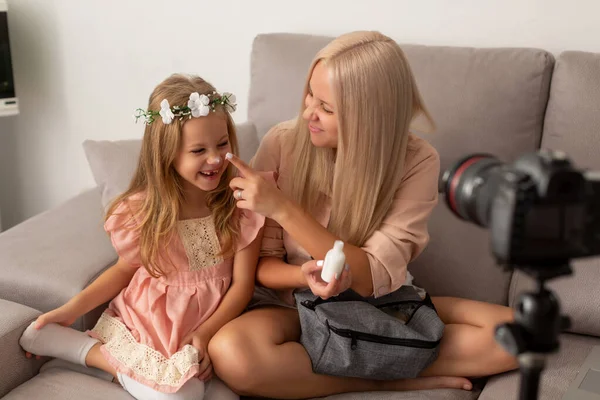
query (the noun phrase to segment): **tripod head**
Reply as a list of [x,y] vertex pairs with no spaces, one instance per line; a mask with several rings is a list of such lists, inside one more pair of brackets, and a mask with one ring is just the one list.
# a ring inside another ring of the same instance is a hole
[[[515,305],[515,322],[501,325],[496,329],[496,340],[510,353],[516,356],[526,353],[546,354],[558,351],[559,345],[558,337],[561,332],[569,328],[571,320],[566,316],[560,315],[560,302],[553,292],[545,286],[546,281],[555,277],[571,274],[572,270],[567,264],[560,269],[544,269],[546,276],[542,277],[537,273],[540,269],[530,269],[522,268],[521,270],[527,273],[536,280],[536,290],[520,294]],[[552,277],[548,277],[548,271],[553,271],[556,275]]]

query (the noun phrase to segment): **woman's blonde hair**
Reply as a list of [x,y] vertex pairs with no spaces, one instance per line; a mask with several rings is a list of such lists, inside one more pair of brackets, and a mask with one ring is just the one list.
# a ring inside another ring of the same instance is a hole
[[[294,177],[291,188],[291,196],[306,209],[312,212],[325,196],[330,196],[332,201],[329,230],[351,244],[361,246],[381,224],[392,203],[396,191],[402,181],[410,125],[419,117],[425,117],[429,127],[433,128],[433,120],[425,107],[409,64],[402,50],[395,41],[380,33],[360,31],[342,35],[331,42],[317,54],[310,67],[304,90],[304,99],[308,93],[310,77],[317,63],[324,63],[329,73],[334,99],[338,124],[338,142],[337,149],[315,147],[311,142],[307,121],[302,118],[298,118],[294,129],[290,130],[291,156],[294,161]],[[303,102],[300,115],[305,111]]]
[[[140,204],[136,204],[134,217],[139,231],[141,263],[153,277],[158,277],[167,273],[163,263],[171,261],[163,259],[169,242],[175,234],[183,200],[183,178],[175,171],[174,162],[180,149],[183,124],[188,120],[176,118],[169,124],[164,124],[159,116],[153,123],[146,125],[137,168],[128,189],[114,200],[108,207],[106,220],[114,213],[118,205],[133,195],[143,193]],[[234,174],[233,166],[229,164],[217,188],[206,195],[207,206],[211,211],[222,249],[221,255],[231,255],[239,230],[236,219],[232,217],[236,208],[233,194],[228,185]],[[149,99],[148,110],[161,110],[161,100],[167,99],[170,105],[187,105],[191,93],[212,94],[215,89],[211,84],[197,76],[174,74],[163,81],[152,92]],[[238,155],[238,145],[235,126],[231,117],[225,106],[217,104],[213,113],[226,119],[231,152]],[[210,115],[202,118],[215,118]]]

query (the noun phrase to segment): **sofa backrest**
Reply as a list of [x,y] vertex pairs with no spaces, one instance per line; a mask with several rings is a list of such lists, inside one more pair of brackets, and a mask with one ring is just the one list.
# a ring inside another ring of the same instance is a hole
[[[539,145],[554,59],[550,53],[535,49],[485,49],[408,45],[402,45],[411,65],[425,102],[434,117],[438,129],[435,133],[421,135],[435,146],[440,154],[443,169],[465,154],[482,151],[492,153],[508,161],[527,151],[535,150]],[[485,230],[459,220],[450,214],[442,200],[434,212],[430,225],[431,241],[427,249],[410,267],[419,284],[434,294],[455,295],[506,304],[510,276],[495,266],[489,252],[488,234]],[[316,52],[333,39],[329,37],[292,34],[262,34],[255,37],[251,59],[251,84],[249,102],[249,119],[255,123],[260,138],[276,123],[296,117],[302,104],[302,88],[307,76],[309,66]]]
[[[420,135],[430,141],[440,154],[442,171],[467,154],[481,152],[493,154],[507,163],[523,153],[537,149],[540,141],[554,58],[547,51],[532,49],[486,49],[403,45],[426,103],[434,118],[438,128],[433,135]],[[422,255],[414,261],[410,268],[417,283],[436,295],[458,296],[507,305],[508,288],[511,274],[498,267],[491,254],[489,231],[472,224],[460,220],[450,212],[441,194],[440,202],[434,211],[429,225],[431,237],[430,243]]]
[[317,51],[326,45],[332,38],[328,37],[282,33],[280,34],[260,34],[254,39],[251,56],[251,83],[249,93],[248,117],[256,126],[259,138],[263,137],[271,127],[280,122],[294,118],[298,113],[302,104],[302,89],[305,82],[310,64]]
[[[574,166],[600,171],[600,54],[569,51],[563,53],[558,57],[553,75],[549,101],[546,113],[542,142],[542,147],[566,152]],[[600,257],[578,259],[573,262],[574,275],[550,281],[549,287],[558,295],[564,313],[570,316],[573,324],[569,331],[577,333],[600,336]],[[521,273],[515,273],[511,284],[510,303],[514,304],[519,294],[526,290],[533,289],[532,280]]]

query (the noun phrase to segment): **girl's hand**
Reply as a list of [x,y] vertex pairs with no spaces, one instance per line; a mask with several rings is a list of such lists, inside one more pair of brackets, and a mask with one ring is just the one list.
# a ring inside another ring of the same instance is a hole
[[274,183],[267,180],[238,157],[228,152],[226,157],[241,173],[242,176],[233,178],[229,185],[234,192],[234,197],[237,201],[237,208],[247,209],[277,221],[279,215],[286,205],[287,198]]
[[66,304],[47,313],[43,314],[37,318],[35,325],[34,324],[35,329],[40,329],[44,326],[50,323],[56,323],[63,326],[67,327],[71,326],[80,315],[76,310],[70,303],[66,303]]
[[[34,326],[35,329],[40,329],[46,325],[52,323],[56,323],[61,325],[67,327],[71,326],[80,315],[70,303],[64,305],[51,311],[41,315],[37,319]],[[32,353],[26,352],[25,354],[27,358],[31,358],[34,356]],[[35,355],[36,359],[40,359],[40,356],[36,356]]]
[[198,379],[205,381],[209,380],[212,376],[212,364],[209,357],[208,353],[207,348],[210,338],[201,331],[198,330],[191,333],[184,338],[182,345],[190,344],[191,345],[198,350],[199,361],[200,363],[199,374]]
[[321,276],[321,272],[323,268],[323,261],[318,261],[312,260],[303,264],[301,268],[307,282],[313,294],[325,299],[335,296],[349,289],[352,283],[352,274],[347,263],[341,275],[342,276],[337,276],[328,283],[322,280]]

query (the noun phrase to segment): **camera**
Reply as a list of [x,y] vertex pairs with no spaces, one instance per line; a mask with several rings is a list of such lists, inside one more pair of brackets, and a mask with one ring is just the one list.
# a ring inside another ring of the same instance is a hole
[[545,285],[546,281],[572,273],[570,259],[600,255],[600,173],[575,168],[563,151],[541,150],[523,155],[511,164],[507,164],[488,154],[472,154],[456,162],[442,174],[438,190],[443,193],[448,207],[458,218],[491,230],[491,251],[498,264],[507,268],[521,270],[536,280],[537,290],[520,294],[515,306],[515,321],[496,326],[495,340],[519,360],[521,376],[520,400],[537,399],[540,375],[545,365],[545,354],[557,351],[559,347],[558,335],[570,326],[570,318],[560,315],[559,299]]
[[490,230],[492,253],[499,264],[512,267],[521,266],[539,270],[565,265],[570,259],[600,255],[600,173],[576,169],[562,151],[541,150],[523,155],[511,164],[505,164],[492,155],[484,154],[473,154],[461,159],[443,173],[440,182],[440,191],[445,194],[446,203],[452,212],[460,218]]

